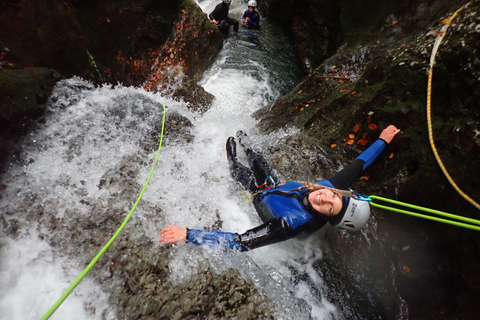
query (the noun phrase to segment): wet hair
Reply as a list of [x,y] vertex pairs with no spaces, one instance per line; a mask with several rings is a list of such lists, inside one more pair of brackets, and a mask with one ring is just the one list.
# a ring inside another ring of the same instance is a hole
[[303,189],[306,189],[311,192],[314,191],[322,189],[328,189],[334,192],[343,197],[351,196],[350,195],[350,193],[346,193],[345,191],[322,185],[309,182],[297,181],[304,184],[303,185],[297,188],[288,191],[284,191],[285,193],[289,193],[293,191],[299,191]]
[[303,189],[308,189],[308,194],[315,191],[322,189],[328,189],[342,197],[342,206],[337,214],[332,216],[328,216],[322,213],[317,211],[309,204],[309,211],[312,211],[321,215],[328,220],[332,222],[337,220],[340,221],[344,215],[350,199],[349,195],[345,191],[325,186],[318,184],[308,182],[298,181],[304,184],[297,188],[287,191],[283,191],[281,192],[289,193],[295,191],[299,191]]

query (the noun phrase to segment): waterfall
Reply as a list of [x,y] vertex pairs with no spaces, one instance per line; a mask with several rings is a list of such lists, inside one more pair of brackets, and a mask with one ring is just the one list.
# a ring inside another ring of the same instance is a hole
[[[258,150],[267,150],[281,139],[296,133],[279,130],[267,137],[258,132],[252,113],[271,103],[294,87],[301,75],[292,49],[277,27],[264,18],[261,31],[241,30],[238,35],[232,34],[226,39],[222,50],[199,84],[216,97],[206,114],[198,114],[188,109],[186,103],[173,100],[169,96],[123,85],[96,87],[84,79],[74,78],[59,82],[50,97],[46,117],[22,142],[22,154],[1,178],[4,188],[0,201],[0,211],[5,232],[0,236],[0,319],[33,319],[41,317],[60,296],[107,241],[112,234],[97,232],[104,229],[116,230],[130,210],[147,178],[155,156],[162,116],[162,104],[166,105],[167,116],[178,115],[193,125],[185,129],[188,136],[167,137],[150,183],[126,230],[132,241],[143,236],[153,240],[157,247],[148,249],[154,253],[160,245],[155,242],[161,229],[168,223],[199,229],[221,223],[221,230],[241,233],[262,223],[251,203],[231,178],[225,153],[225,140],[241,129],[247,132]],[[313,259],[322,257],[322,252],[316,244],[318,234],[301,240],[296,239],[243,253],[217,251],[188,244],[174,247],[169,265],[169,280],[174,284],[187,279],[197,268],[200,260],[207,259],[217,273],[231,268],[238,269],[242,277],[250,281],[277,306],[277,319],[314,319],[337,318],[338,310],[322,295],[322,280],[312,266]],[[54,314],[51,319],[115,319],[115,306],[109,303],[110,292],[105,292],[99,283],[88,275]],[[319,289],[314,292],[304,281],[292,282],[291,267],[309,275],[309,281]],[[231,15],[239,19],[246,7],[244,2],[232,4]],[[219,1],[199,0],[198,4],[208,14]],[[116,250],[115,244],[108,250]]]

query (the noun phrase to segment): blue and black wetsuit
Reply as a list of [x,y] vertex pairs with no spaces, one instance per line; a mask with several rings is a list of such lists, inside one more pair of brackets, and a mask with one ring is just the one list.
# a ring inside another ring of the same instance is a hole
[[250,20],[251,21],[246,23],[247,26],[252,28],[259,29],[260,27],[260,17],[258,13],[254,10],[250,15],[249,9],[248,11],[247,9],[242,17],[242,21],[243,20],[247,17],[251,18],[250,19]]
[[[279,186],[261,191],[253,197],[253,203],[264,224],[249,230],[242,234],[216,231],[187,229],[187,241],[195,244],[218,245],[228,248],[244,251],[286,240],[302,232],[310,233],[320,229],[329,221],[334,224],[342,219],[345,212],[341,212],[335,216],[329,217],[323,215],[313,209],[308,201],[308,196],[310,192],[306,189],[291,191],[303,185],[302,182],[291,181]],[[227,143],[227,155],[232,176],[248,190],[252,192],[256,191],[256,185],[262,184],[272,173],[264,158],[249,148],[245,150],[248,156],[251,169],[239,163],[236,157],[236,147],[234,138],[230,137]],[[348,166],[337,173],[327,180],[316,182],[318,184],[339,189],[347,189],[362,172],[377,159],[387,145],[384,140],[378,139]],[[346,206],[347,198],[344,198],[344,209]]]
[[228,17],[229,11],[229,7],[226,3],[222,2],[221,1],[209,15],[209,19],[212,20],[216,20],[219,24],[219,29],[223,32],[228,34],[229,26],[232,25],[235,32],[238,32],[239,26],[239,22],[236,20]]

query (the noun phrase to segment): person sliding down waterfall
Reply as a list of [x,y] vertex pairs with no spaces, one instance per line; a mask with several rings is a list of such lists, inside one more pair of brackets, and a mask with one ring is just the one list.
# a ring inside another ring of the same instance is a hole
[[209,14],[209,18],[211,22],[218,26],[221,32],[228,35],[230,25],[233,25],[234,33],[238,33],[239,26],[239,22],[237,20],[228,17],[229,12],[229,8],[231,4],[232,0],[224,0],[217,5],[213,11]]
[[169,225],[162,230],[158,241],[166,245],[171,243],[184,242],[222,247],[245,251],[286,240],[302,232],[307,232],[311,233],[321,228],[328,222],[336,227],[350,231],[358,231],[366,224],[370,215],[370,206],[368,202],[354,196],[342,195],[342,189],[348,188],[359,175],[370,165],[374,162],[385,148],[400,131],[393,124],[384,129],[377,140],[354,160],[350,165],[338,172],[329,179],[314,183],[292,181],[278,186],[276,177],[272,175],[272,170],[262,156],[255,152],[244,143],[245,135],[242,131],[237,132],[237,138],[244,148],[249,160],[250,168],[240,163],[236,156],[236,145],[234,137],[229,137],[226,144],[227,154],[231,173],[234,179],[246,189],[253,193],[253,203],[260,217],[264,223],[242,234],[208,230],[197,230]]
[[247,4],[248,8],[245,12],[242,17],[242,24],[250,28],[259,29],[260,27],[260,18],[259,14],[255,11],[255,9],[257,5],[256,1],[252,0],[250,0]]

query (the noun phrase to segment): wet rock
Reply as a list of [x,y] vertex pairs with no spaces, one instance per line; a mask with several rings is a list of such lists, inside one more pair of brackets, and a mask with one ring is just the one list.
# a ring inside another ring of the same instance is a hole
[[196,83],[202,78],[204,72],[211,64],[223,44],[223,38],[217,27],[212,25],[206,14],[193,2],[185,0],[180,3],[181,8],[173,24],[173,31],[163,46],[156,50],[157,56],[153,65],[147,69],[151,71],[144,86],[147,90],[163,92],[162,94],[170,94],[176,100],[182,100],[187,102],[189,108],[202,114],[209,108],[214,97]]
[[[361,66],[359,78],[338,77],[337,69],[346,69],[358,49],[345,45],[310,74],[291,92],[256,114],[264,131],[269,132],[280,126],[287,131],[293,127],[300,130],[299,134],[278,142],[268,155],[282,176],[299,180],[311,180],[317,177],[328,177],[340,167],[347,165],[369,145],[357,144],[361,139],[373,142],[383,128],[392,122],[403,131],[352,187],[365,194],[376,195],[464,216],[478,218],[478,210],[463,198],[447,181],[432,152],[427,129],[426,101],[429,61],[435,39],[424,35],[442,27],[442,19],[451,16],[463,3],[453,4],[447,1],[406,5],[402,14],[395,14],[383,22],[384,26],[358,39],[363,41],[362,48],[369,48],[370,54],[354,65]],[[479,277],[470,273],[479,257],[462,251],[465,246],[478,253],[480,246],[476,232],[373,208],[376,223],[369,226],[366,231],[371,242],[378,238],[385,247],[363,255],[353,254],[348,238],[336,233],[326,250],[332,254],[330,264],[327,268],[320,267],[325,260],[318,260],[318,271],[324,277],[332,279],[330,285],[347,276],[361,280],[355,284],[361,294],[376,298],[363,304],[377,307],[375,314],[391,316],[392,299],[369,292],[368,283],[377,277],[370,273],[375,268],[377,275],[393,273],[399,297],[395,298],[400,306],[402,298],[406,303],[405,310],[398,309],[395,317],[417,319],[429,318],[446,319],[453,317],[468,318],[475,316],[476,303],[472,297],[480,293],[467,282],[477,283]],[[464,192],[479,204],[480,187],[476,180],[480,173],[480,151],[476,140],[480,119],[479,109],[480,93],[477,85],[480,67],[478,56],[479,35],[475,27],[478,20],[479,2],[475,0],[457,16],[451,25],[439,50],[433,72],[432,103],[433,137],[441,158],[449,173]],[[327,276],[329,269],[339,270],[339,275]],[[333,295],[331,299],[341,310],[343,306]],[[359,301],[350,297],[347,305],[354,305]],[[470,280],[465,281],[465,276],[460,270],[468,271]],[[380,292],[389,285],[377,283]],[[326,153],[333,158],[332,162],[324,161]],[[353,144],[347,144],[350,134],[354,135]],[[377,124],[376,128],[370,128],[368,124]],[[358,34],[356,30],[346,37]],[[369,269],[356,268],[357,264]],[[360,313],[364,307],[357,305]],[[332,294],[341,294],[333,289]]]
[[204,90],[201,86],[197,85],[194,81],[190,80],[184,80],[182,84],[173,94],[173,98],[177,100],[182,100],[187,102],[187,107],[192,110],[201,114],[205,113],[209,108],[214,98],[214,96]]
[[168,116],[168,126],[165,130],[165,143],[169,145],[171,144],[184,143],[188,143],[193,140],[193,136],[191,133],[192,123],[186,118],[177,113]]
[[74,8],[69,2],[61,0],[54,0],[48,3],[29,0],[5,1],[0,5],[0,46],[6,47],[10,53],[10,60],[5,65],[14,65],[22,67],[44,67],[54,69],[68,77],[89,69],[89,62],[86,53],[88,46]]
[[43,114],[46,108],[47,97],[48,99],[56,82],[63,77],[55,70],[43,68],[31,68],[29,69],[6,69],[0,70],[0,108],[1,112],[0,121],[0,135],[8,134],[17,129],[19,124],[36,119]]
[[54,70],[45,68],[31,68],[27,69],[0,69],[0,172],[3,171],[3,164],[12,156],[19,153],[17,144],[20,137],[27,133],[36,120],[44,114],[46,107],[47,99],[50,95],[56,82],[62,78],[60,74]]
[[[200,266],[198,271],[186,283],[174,285],[167,280],[167,272],[153,268],[143,271],[139,270],[129,275],[127,283],[130,283],[119,297],[120,310],[119,314],[120,318],[134,316],[141,318],[198,319],[229,319],[237,317],[239,319],[272,319],[269,315],[272,311],[271,307],[252,285],[240,279],[237,270],[229,270],[226,274],[216,275],[211,269],[208,263],[204,261]],[[150,283],[141,281],[144,272],[149,272],[148,281],[156,282],[154,287]],[[255,302],[248,302],[243,298],[244,294],[250,297],[256,297]],[[225,289],[233,286],[238,289],[232,290]],[[166,253],[159,252],[159,259]],[[136,289],[132,292],[132,282]],[[240,282],[242,287],[237,287]]]
[[[206,16],[194,2],[186,1],[163,0],[159,1],[139,1],[116,3],[109,1],[69,1],[57,0],[46,5],[29,0],[17,2],[7,1],[0,4],[0,85],[0,112],[0,152],[0,171],[4,171],[4,165],[20,153],[17,141],[19,135],[29,132],[30,122],[39,119],[45,111],[45,103],[55,82],[64,77],[80,76],[98,83],[107,83],[140,86],[149,78],[153,65],[161,59],[174,60],[170,58],[174,49],[177,60],[183,63],[184,80],[174,98],[186,101],[192,109],[202,113],[209,107],[213,97],[196,84],[222,46],[223,39],[219,31],[210,24]],[[170,51],[167,56],[162,56],[162,48]],[[171,46],[174,39],[180,39],[175,46]],[[163,81],[170,81],[165,77],[157,75]],[[183,30],[178,30],[172,26],[181,26]]]

